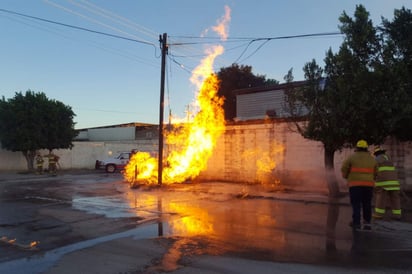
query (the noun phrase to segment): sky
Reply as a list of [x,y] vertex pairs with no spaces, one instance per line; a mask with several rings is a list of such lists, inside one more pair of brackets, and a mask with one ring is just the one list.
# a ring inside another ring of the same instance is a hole
[[[0,97],[13,98],[16,92],[44,92],[48,98],[60,101],[71,107],[76,115],[74,119],[77,129],[135,122],[159,124],[159,116],[161,72],[161,54],[159,36],[166,32],[169,51],[166,59],[164,120],[168,121],[170,115],[183,119],[192,111],[198,89],[190,81],[191,73],[205,56],[205,50],[214,45],[223,45],[224,53],[216,58],[213,68],[215,72],[234,63],[251,66],[254,74],[281,81],[291,68],[296,81],[304,79],[302,67],[314,58],[321,66],[328,48],[336,53],[343,40],[343,36],[339,34],[283,39],[275,39],[268,41],[253,39],[332,33],[339,32],[339,18],[344,11],[352,18],[357,4],[362,4],[370,14],[370,18],[375,26],[380,25],[382,16],[392,21],[394,9],[399,9],[403,6],[412,10],[412,0],[368,0],[362,1],[344,0],[210,0],[204,1],[180,0],[0,0]],[[227,39],[222,41],[212,28],[227,14],[230,18],[227,25]],[[39,20],[15,14],[10,12],[43,19]],[[86,31],[67,26],[81,27]]]

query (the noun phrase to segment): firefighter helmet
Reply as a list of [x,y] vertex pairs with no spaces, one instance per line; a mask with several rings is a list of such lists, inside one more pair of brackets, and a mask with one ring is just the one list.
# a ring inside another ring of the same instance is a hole
[[386,152],[382,147],[378,146],[374,149],[374,155],[384,153]]
[[368,144],[367,141],[363,140],[359,140],[356,145],[357,148],[368,148]]

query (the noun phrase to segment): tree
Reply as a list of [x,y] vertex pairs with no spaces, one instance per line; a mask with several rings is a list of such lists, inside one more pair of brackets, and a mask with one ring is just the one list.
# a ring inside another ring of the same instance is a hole
[[279,82],[273,79],[266,79],[266,76],[260,75],[256,75],[252,73],[252,67],[244,65],[233,64],[229,67],[221,68],[217,74],[218,78],[220,81],[220,86],[218,91],[218,95],[225,98],[224,104],[223,106],[226,120],[231,120],[236,117],[236,97],[233,91],[237,89],[248,88],[261,86],[274,85],[279,84]]
[[7,100],[3,97],[0,101],[0,141],[3,148],[13,151],[21,151],[26,158],[28,169],[33,171],[33,164],[36,151],[40,149],[47,149],[50,151],[61,148],[72,148],[72,139],[76,136],[73,119],[75,115],[70,106],[65,105],[59,101],[48,99],[44,93],[38,93],[28,90],[24,95],[20,92],[15,94],[13,98]]
[[390,81],[392,89],[398,96],[392,99],[396,100],[394,103],[397,107],[392,114],[394,118],[394,122],[392,126],[391,135],[403,141],[412,141],[412,50],[412,15],[411,10],[403,8],[394,10],[394,18],[392,22],[384,18],[382,20],[382,29],[384,42],[383,48],[382,73],[388,77],[390,76]]
[[305,77],[307,84],[302,88],[287,92],[287,101],[290,108],[295,111],[302,104],[307,112],[306,121],[302,123],[296,123],[298,131],[306,138],[322,142],[324,149],[325,166],[329,191],[330,196],[339,196],[339,189],[334,170],[334,152],[343,148],[352,146],[358,139],[365,139],[372,144],[381,144],[391,131],[391,127],[394,123],[390,115],[394,110],[394,103],[399,96],[391,87],[391,82],[387,79],[390,75],[385,74],[385,67],[381,65],[382,57],[380,40],[365,8],[361,4],[355,9],[354,20],[344,12],[339,19],[341,23],[340,30],[346,36],[338,52],[334,54],[330,48],[325,57],[325,68],[323,69],[313,60],[304,66]]

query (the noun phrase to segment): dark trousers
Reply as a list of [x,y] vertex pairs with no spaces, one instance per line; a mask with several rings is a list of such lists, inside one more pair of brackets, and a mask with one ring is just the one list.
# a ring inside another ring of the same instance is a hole
[[365,223],[370,223],[372,214],[372,206],[371,204],[373,192],[373,187],[358,186],[354,186],[349,188],[350,200],[352,207],[352,221],[354,225],[361,225],[361,209],[363,214],[363,219]]

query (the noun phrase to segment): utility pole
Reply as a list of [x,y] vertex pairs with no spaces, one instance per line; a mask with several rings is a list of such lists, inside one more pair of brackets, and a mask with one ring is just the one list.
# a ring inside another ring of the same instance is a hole
[[161,75],[160,98],[159,121],[159,138],[158,161],[158,185],[162,185],[163,162],[163,136],[164,104],[164,100],[165,78],[165,70],[166,56],[168,51],[167,42],[167,34],[163,32],[163,36],[159,35],[159,39],[161,50],[162,55],[161,64]]

